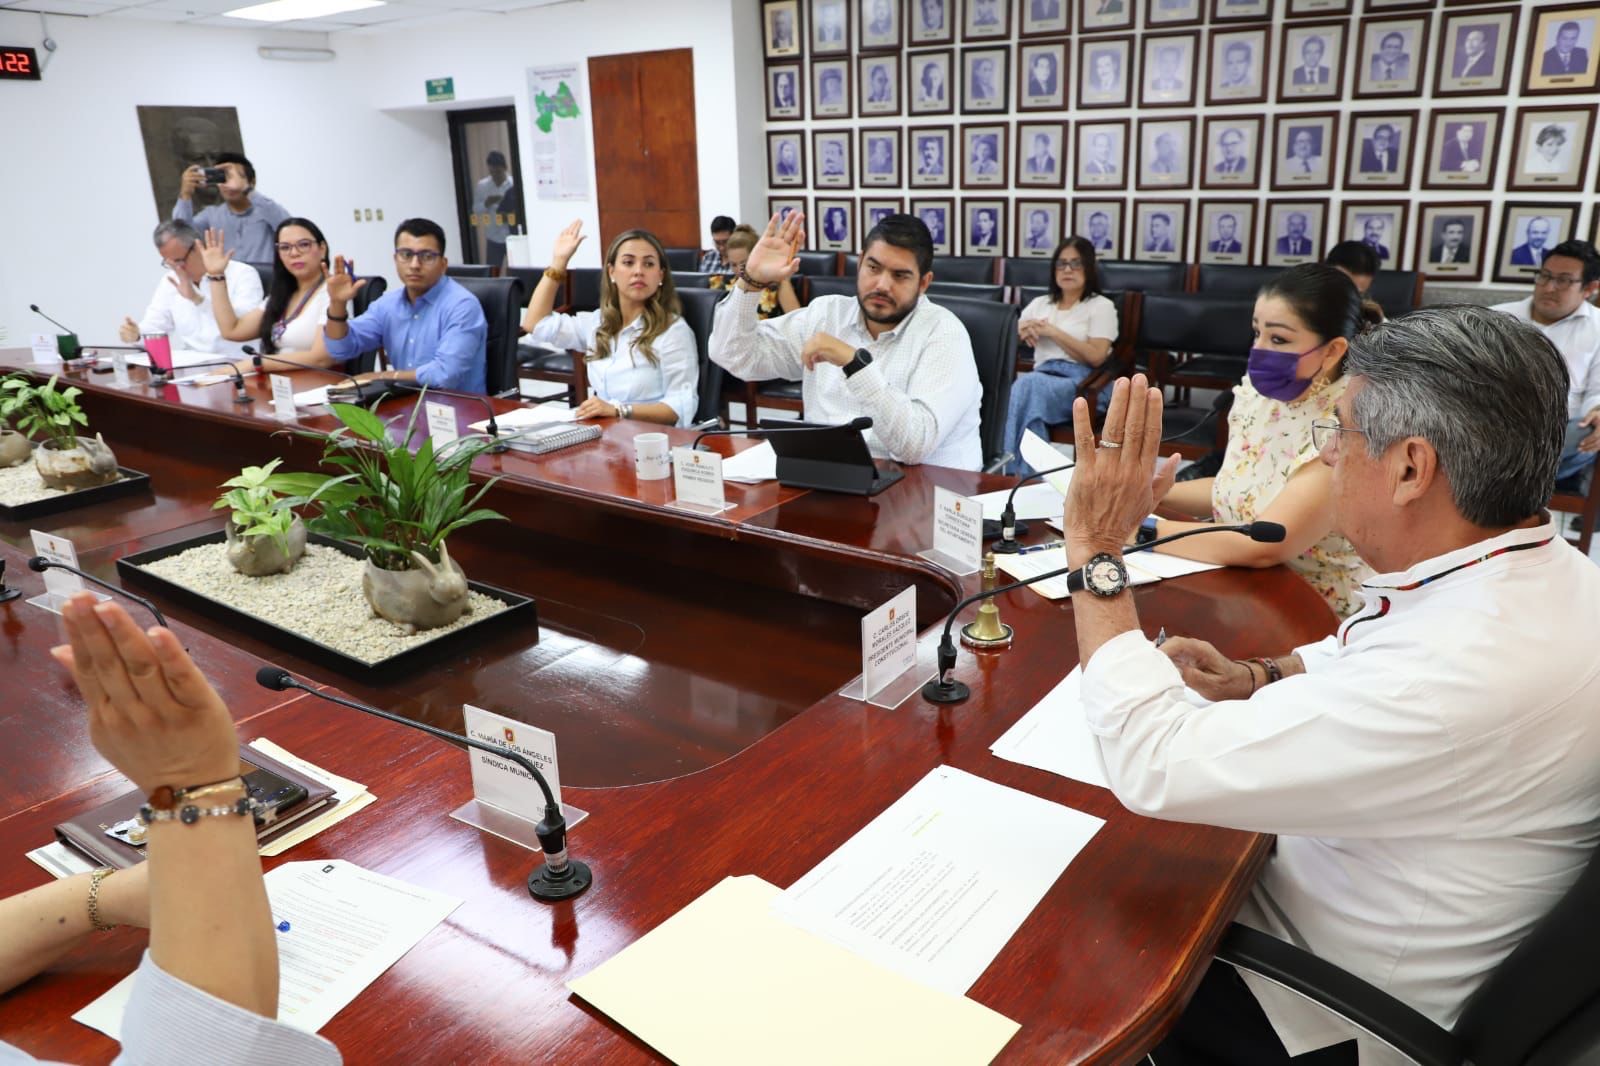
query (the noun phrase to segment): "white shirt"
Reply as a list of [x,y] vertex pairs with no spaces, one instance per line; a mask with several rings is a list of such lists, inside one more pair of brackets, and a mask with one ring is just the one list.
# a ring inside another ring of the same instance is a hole
[[[1083,705],[1115,792],[1130,810],[1161,818],[1279,834],[1276,848],[1239,920],[1310,949],[1449,1028],[1470,995],[1579,876],[1600,830],[1600,663],[1592,644],[1600,625],[1600,570],[1567,544],[1549,520],[1533,528],[1512,531],[1363,584],[1364,607],[1324,641],[1298,650],[1308,672],[1267,686],[1247,700],[1192,706],[1176,668],[1137,630],[1119,635],[1096,652],[1083,673]],[[1357,1036],[1347,1025],[1281,989],[1247,974],[1247,981],[1292,1056]],[[1367,1037],[1361,1047],[1362,1066],[1400,1059]]]
[[[1097,294],[1079,300],[1066,310],[1060,310],[1047,293],[1032,300],[1022,311],[1019,321],[1043,320],[1077,340],[1100,339],[1115,341],[1118,335],[1118,318],[1115,304],[1107,297]],[[1054,359],[1078,360],[1053,340],[1042,336],[1034,344],[1034,365]]]
[[1600,308],[1587,301],[1582,302],[1574,313],[1552,324],[1546,325],[1533,321],[1531,313],[1533,297],[1497,305],[1492,308],[1534,325],[1547,336],[1560,352],[1567,366],[1569,376],[1568,419],[1580,418],[1600,405]]
[[[874,427],[865,434],[872,452],[905,463],[927,463],[975,471],[983,466],[979,434],[981,391],[969,334],[955,314],[921,296],[909,316],[874,339],[869,335],[857,298],[841,295],[819,296],[803,308],[763,322],[755,314],[762,294],[736,287],[717,307],[709,347],[710,358],[743,380],[801,380],[805,419],[818,424],[842,424],[862,415],[873,417]],[[847,379],[842,368],[823,361],[807,373],[800,358],[806,340],[821,332],[868,351],[874,362]]]
[[[166,333],[172,349],[215,353],[232,358],[242,358],[242,345],[252,342],[234,342],[223,340],[212,309],[212,284],[204,278],[194,287],[202,298],[198,306],[179,294],[174,274],[168,273],[161,278],[139,323],[141,334]],[[237,317],[242,316],[262,305],[264,296],[260,276],[254,267],[238,261],[230,261],[224,272],[229,300]]]
[[484,225],[485,240],[496,243],[505,243],[506,238],[511,232],[511,224],[506,221],[497,223],[492,220],[495,213],[504,213],[502,205],[513,186],[515,180],[508,174],[504,185],[496,185],[490,176],[483,177],[475,185],[473,213],[489,215],[490,221]]
[[[281,337],[276,343],[279,352],[307,352],[314,347],[318,334],[326,324],[329,299],[325,282],[316,289],[304,307],[287,325]],[[296,300],[291,296],[290,305],[285,308],[284,315],[294,312]],[[261,312],[266,312],[266,299],[258,305]]]
[[[698,408],[698,350],[693,332],[680,316],[651,344],[657,360],[654,364],[635,347],[643,331],[643,314],[614,337],[608,357],[586,362],[588,382],[595,395],[610,403],[666,403],[676,414],[678,427],[691,426]],[[600,311],[584,311],[575,315],[551,314],[539,322],[526,338],[530,343],[593,353],[595,335],[601,323]]]

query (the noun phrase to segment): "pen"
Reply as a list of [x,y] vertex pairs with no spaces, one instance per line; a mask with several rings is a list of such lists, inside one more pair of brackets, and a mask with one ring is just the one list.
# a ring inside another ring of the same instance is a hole
[[1154,646],[1158,648],[1164,644],[1168,638],[1164,628],[1164,625],[1159,629],[1154,641]]
[[1064,547],[1064,541],[1056,541],[1058,542],[1043,543],[1024,547],[1019,550],[1018,554],[1024,554],[1054,549]]

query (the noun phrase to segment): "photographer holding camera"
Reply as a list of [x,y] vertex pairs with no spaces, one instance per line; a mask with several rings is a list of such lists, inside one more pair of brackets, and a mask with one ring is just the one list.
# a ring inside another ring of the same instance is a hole
[[[283,206],[255,191],[256,172],[248,159],[241,154],[224,152],[216,155],[212,167],[192,165],[183,172],[178,200],[171,214],[172,219],[187,222],[200,231],[219,229],[223,232],[225,248],[240,262],[270,264],[275,260],[275,228],[291,215]],[[203,186],[215,187],[224,202],[195,212],[193,194]]]

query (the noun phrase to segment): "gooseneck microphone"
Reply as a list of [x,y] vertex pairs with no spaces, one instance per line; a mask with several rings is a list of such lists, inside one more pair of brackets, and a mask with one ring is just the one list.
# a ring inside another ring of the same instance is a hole
[[256,682],[263,687],[275,691],[295,689],[327,701],[473,748],[495,754],[516,764],[533,778],[542,792],[545,802],[544,816],[535,829],[546,861],[527,879],[528,890],[534,898],[547,902],[556,902],[576,897],[592,885],[593,877],[588,865],[569,859],[566,847],[566,824],[547,782],[535,764],[524,756],[507,748],[448,731],[305,685],[283,668],[268,665],[257,670]]
[[37,304],[30,304],[29,307],[31,311],[60,329],[66,334],[76,336],[75,332],[42,312]]
[[170,628],[164,616],[154,603],[117,585],[112,584],[76,567],[48,559],[42,556],[33,556],[28,561],[28,565],[31,570],[41,573],[48,569],[60,569],[71,573],[107,591],[124,597],[140,605],[152,614],[159,625],[165,628]]
[[[1066,575],[1071,586],[1075,579],[1081,582],[1082,568],[1068,566],[974,594],[958,602],[947,617],[938,650],[938,675],[921,689],[924,698],[934,703],[954,703],[963,701],[971,695],[968,685],[948,677],[957,660],[957,651],[950,634],[958,613],[973,603],[1042,581]],[[1266,543],[1281,543],[1286,537],[1285,527],[1278,523],[1259,521],[1251,523],[1190,529],[1125,549],[1124,556],[1153,549],[1159,546],[1192,536],[1214,533],[1229,532],[1244,534],[1254,541]]]
[[233,399],[234,403],[240,405],[250,404],[254,402],[254,398],[249,395],[242,372],[230,361],[225,360],[191,364],[183,369],[199,369],[207,367],[217,367],[224,368],[230,371],[234,380],[235,393]]
[[1075,463],[1067,463],[1062,465],[1041,471],[1020,479],[1009,493],[999,522],[1000,528],[1000,538],[992,547],[992,551],[1001,554],[1013,554],[1018,552],[1022,546],[1014,539],[1019,531],[1026,532],[1025,527],[1018,527],[1014,506],[1014,499],[1019,489],[1024,485],[1052,474],[1074,469]]
[[325,373],[344,379],[349,379],[351,375],[343,370],[306,364],[273,355],[260,353],[254,346],[246,344],[241,346],[242,353],[250,357],[255,364],[258,371],[265,372],[262,366],[264,361],[270,361],[291,369]]
[[691,446],[691,450],[696,450],[704,438],[714,436],[745,436],[763,438],[776,434],[833,431],[844,429],[863,431],[873,428],[873,419],[868,416],[859,416],[847,424],[837,425],[810,425],[766,428],[714,430],[703,432],[696,437]]
[[495,442],[489,449],[490,454],[499,454],[509,451],[509,445],[502,440],[492,403],[487,396],[465,392],[424,386],[411,382],[395,381],[386,384],[400,391],[415,393],[428,393],[462,399],[479,401],[488,414],[486,432]]

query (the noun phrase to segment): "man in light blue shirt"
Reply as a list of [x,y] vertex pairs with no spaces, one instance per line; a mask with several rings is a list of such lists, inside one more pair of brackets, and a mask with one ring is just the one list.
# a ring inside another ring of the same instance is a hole
[[249,160],[239,153],[218,153],[213,166],[225,172],[226,180],[214,186],[222,197],[223,202],[195,212],[193,193],[204,184],[204,168],[198,165],[187,167],[182,176],[178,199],[171,214],[172,219],[188,223],[201,233],[209,229],[220,229],[224,236],[224,246],[239,262],[271,265],[276,257],[276,227],[291,215],[284,207],[255,190],[256,172]]
[[329,302],[324,337],[327,353],[337,362],[349,361],[364,351],[383,346],[391,369],[358,376],[356,381],[381,380],[415,382],[428,387],[486,394],[486,319],[477,297],[446,275],[445,234],[438,224],[428,219],[408,219],[400,224],[395,235],[395,266],[404,288],[386,293],[353,321],[348,320],[348,303],[366,282],[353,280],[342,256],[337,257],[327,283]]

